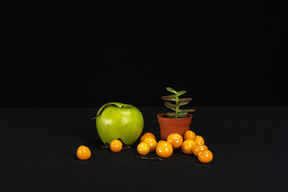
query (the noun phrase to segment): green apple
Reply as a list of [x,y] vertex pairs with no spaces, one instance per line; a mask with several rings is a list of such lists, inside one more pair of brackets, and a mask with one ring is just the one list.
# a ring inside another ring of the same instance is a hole
[[132,145],[140,136],[143,130],[144,124],[144,120],[141,112],[137,108],[132,105],[115,102],[111,102],[102,106],[98,111],[96,117],[96,124],[97,130],[101,140],[105,144],[110,144],[111,141],[119,138],[127,145]]

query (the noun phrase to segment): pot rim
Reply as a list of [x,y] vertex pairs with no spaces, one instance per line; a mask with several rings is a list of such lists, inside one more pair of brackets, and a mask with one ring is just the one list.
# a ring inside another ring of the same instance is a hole
[[188,115],[187,113],[185,118],[172,118],[163,116],[167,113],[159,113],[161,114],[157,114],[158,119],[159,118],[170,119],[176,120],[183,119],[188,119],[193,117],[193,115],[188,113]]

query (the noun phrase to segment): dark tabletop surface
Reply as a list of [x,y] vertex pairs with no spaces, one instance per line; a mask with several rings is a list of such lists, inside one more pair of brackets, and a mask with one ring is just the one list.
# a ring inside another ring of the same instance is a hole
[[[95,123],[91,118],[95,116],[98,108],[0,108],[0,142],[1,146],[0,161],[0,191],[120,191],[169,190],[207,191],[288,191],[287,179],[288,175],[288,133],[288,107],[197,107],[192,121],[191,128],[195,133],[204,137],[207,147],[215,154],[212,162],[208,164],[200,164],[194,155],[185,155],[178,151],[163,162],[140,160],[135,158],[136,153],[136,146],[129,151],[113,153],[108,150],[100,149],[101,142],[97,133]],[[160,140],[159,126],[156,117],[157,113],[168,111],[164,108],[139,108],[143,114],[145,123],[143,132],[152,132]],[[92,154],[91,159],[84,161],[77,160],[75,153],[79,145],[87,145],[91,150]]]

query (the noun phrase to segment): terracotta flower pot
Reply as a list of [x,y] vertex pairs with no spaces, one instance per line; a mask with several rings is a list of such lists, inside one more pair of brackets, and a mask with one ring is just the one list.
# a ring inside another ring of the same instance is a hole
[[167,113],[162,113],[157,115],[160,128],[161,139],[166,140],[169,134],[174,133],[179,133],[182,137],[186,131],[190,129],[190,125],[192,120],[193,115],[189,114],[187,114],[185,118],[170,118],[165,115]]

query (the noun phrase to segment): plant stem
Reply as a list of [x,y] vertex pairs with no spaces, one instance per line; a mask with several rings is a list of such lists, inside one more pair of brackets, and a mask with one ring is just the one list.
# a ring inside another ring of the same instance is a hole
[[177,93],[178,92],[175,93],[176,99],[175,103],[176,101],[176,114],[175,118],[178,118],[179,114],[179,97]]

